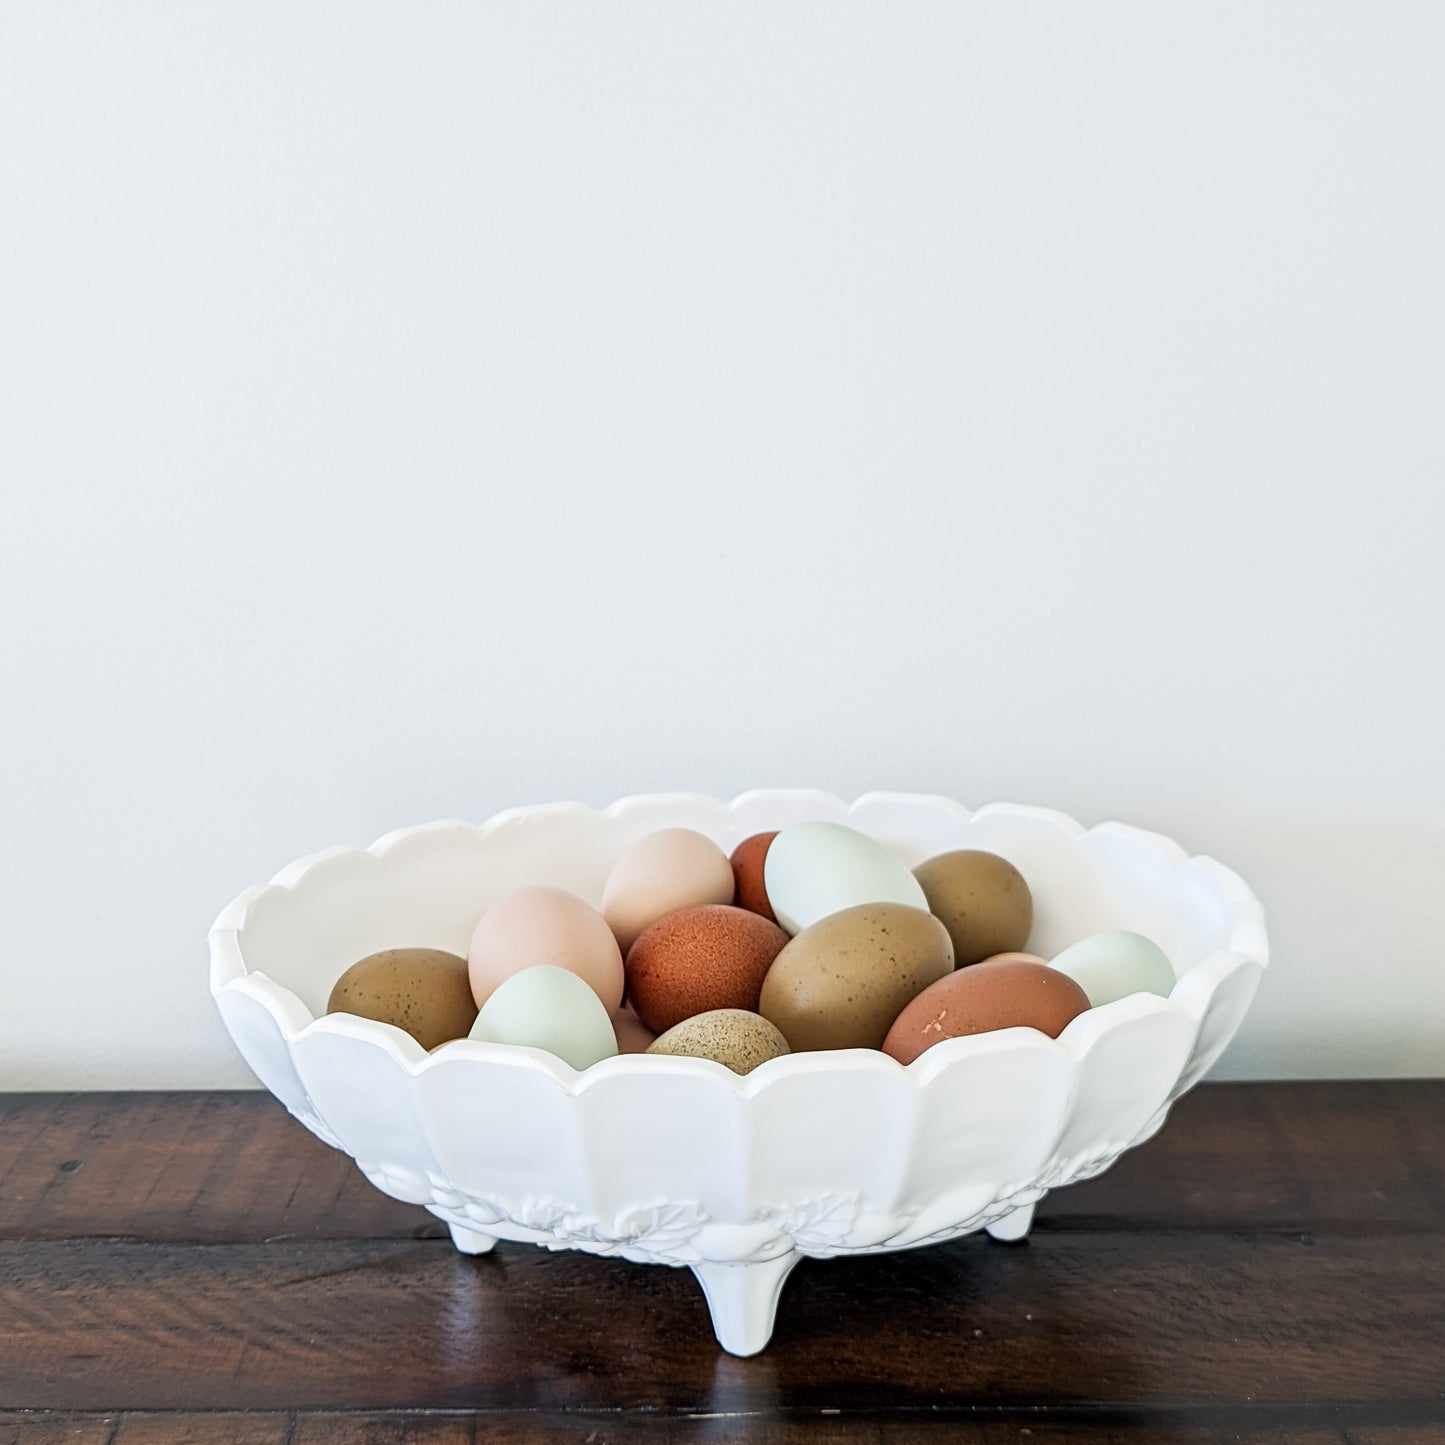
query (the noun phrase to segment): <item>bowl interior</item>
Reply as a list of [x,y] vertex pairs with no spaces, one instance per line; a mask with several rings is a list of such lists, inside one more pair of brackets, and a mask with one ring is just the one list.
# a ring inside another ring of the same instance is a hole
[[982,848],[1009,858],[1027,879],[1036,905],[1029,950],[1048,956],[1096,930],[1130,928],[1149,936],[1166,951],[1178,976],[1211,954],[1238,945],[1236,911],[1209,860],[1191,860],[1175,845],[1150,833],[1112,823],[1085,831],[1057,813],[1001,805],[970,812],[942,800],[904,795],[871,795],[850,806],[818,794],[750,794],[730,805],[683,795],[639,799],[601,813],[574,804],[517,811],[478,828],[454,821],[405,830],[366,850],[338,850],[295,865],[250,899],[237,934],[246,972],[264,974],[292,991],[316,1017],[324,1013],[333,982],[355,960],[378,949],[408,945],[438,947],[464,955],[474,926],[487,905],[524,884],[545,883],[568,889],[597,905],[610,864],[631,841],[654,828],[679,825],[697,828],[728,851],[751,833],[811,818],[836,818],[880,839],[911,865],[950,848]]

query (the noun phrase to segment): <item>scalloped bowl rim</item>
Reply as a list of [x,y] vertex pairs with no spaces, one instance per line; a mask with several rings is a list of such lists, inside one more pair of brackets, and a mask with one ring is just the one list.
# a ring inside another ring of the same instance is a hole
[[[1024,1045],[1055,1050],[1076,1066],[1101,1036],[1140,1018],[1168,1014],[1198,1026],[1217,986],[1240,966],[1268,967],[1268,944],[1259,901],[1240,875],[1206,854],[1191,855],[1166,835],[1112,820],[1087,828],[1063,812],[1031,805],[995,803],[974,810],[942,795],[875,791],[862,794],[851,804],[833,794],[815,790],[756,789],[725,802],[702,794],[678,792],[631,795],[598,810],[580,802],[555,802],[508,808],[477,824],[446,818],[389,831],[366,848],[332,847],[305,856],[283,867],[268,883],[248,887],[221,911],[208,934],[212,996],[233,992],[252,999],[270,1014],[288,1047],[310,1034],[336,1034],[374,1045],[412,1078],[438,1066],[474,1061],[546,1075],[563,1093],[575,1096],[621,1075],[706,1079],[745,1099],[787,1080],[808,1075],[873,1072],[907,1080],[920,1090],[957,1060],[1007,1052]],[[545,1050],[464,1039],[450,1041],[429,1052],[398,1027],[346,1014],[314,1015],[294,991],[264,973],[246,968],[240,937],[255,901],[271,891],[294,892],[317,868],[343,856],[367,855],[381,862],[395,849],[430,834],[461,830],[478,840],[521,821],[548,814],[585,813],[611,819],[640,805],[695,805],[729,813],[767,800],[807,801],[848,815],[868,804],[891,801],[946,810],[964,820],[1006,814],[1051,824],[1075,840],[1097,834],[1126,836],[1148,847],[1175,869],[1191,867],[1212,879],[1231,914],[1230,947],[1213,951],[1180,972],[1170,997],[1138,993],[1080,1014],[1055,1040],[1030,1027],[999,1030],[935,1044],[906,1067],[880,1051],[853,1049],[790,1054],[768,1061],[742,1077],[712,1060],[623,1053],[579,1071]]]

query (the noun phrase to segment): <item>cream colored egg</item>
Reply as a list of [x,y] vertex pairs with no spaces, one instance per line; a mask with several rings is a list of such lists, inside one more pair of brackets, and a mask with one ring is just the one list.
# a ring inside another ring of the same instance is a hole
[[473,933],[468,960],[472,992],[478,1007],[484,1007],[495,988],[523,969],[543,965],[562,967],[588,982],[609,1012],[621,1005],[624,977],[622,956],[614,936],[600,914],[583,900],[559,888],[538,885],[521,888],[494,903],[484,912]]
[[624,953],[650,924],[675,910],[705,904],[732,904],[736,884],[730,860],[720,847],[702,834],[687,828],[667,828],[646,835],[630,846],[615,862],[607,878],[602,899],[602,913]]

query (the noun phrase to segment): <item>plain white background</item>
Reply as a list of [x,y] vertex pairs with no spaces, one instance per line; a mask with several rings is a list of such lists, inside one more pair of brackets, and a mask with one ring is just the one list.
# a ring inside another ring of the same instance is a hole
[[758,785],[915,789],[1039,803],[1153,826],[1240,869],[1269,906],[1276,958],[1225,1077],[1439,1073],[1445,1054],[1445,800],[1440,663],[1445,257],[1445,9],[1433,4],[751,2],[18,4],[0,3],[0,661],[5,713],[0,742],[0,1088],[247,1084],[206,992],[204,932],[224,902],[299,854],[437,816],[480,817],[509,804],[677,787],[728,794]]

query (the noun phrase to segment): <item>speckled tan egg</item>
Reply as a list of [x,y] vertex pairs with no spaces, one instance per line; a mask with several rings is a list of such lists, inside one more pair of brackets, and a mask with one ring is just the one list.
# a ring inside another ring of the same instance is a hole
[[756,1010],[765,975],[789,939],[780,927],[756,914],[730,905],[709,904],[677,910],[651,924],[635,941],[626,957],[626,989],[629,1003],[646,1026],[661,1034],[690,1016],[721,1009]]
[[737,1074],[746,1074],[759,1065],[789,1052],[787,1041],[776,1027],[756,1013],[737,1009],[718,1009],[688,1018],[662,1034],[646,1051],[650,1054],[684,1056],[708,1059],[723,1064]]
[[764,980],[758,1011],[779,1028],[793,1051],[847,1048],[880,1048],[895,1018],[917,994],[954,970],[953,946],[941,921],[921,909],[898,903],[869,903],[832,913],[795,935],[777,957]]
[[1001,856],[979,850],[959,850],[932,857],[913,870],[925,894],[930,911],[941,920],[952,938],[957,967],[972,965],[997,954],[1023,950],[1032,926],[1033,909],[1030,888],[1017,868]]
[[619,856],[606,878],[601,906],[602,914],[613,931],[624,955],[644,929],[669,912],[704,904],[731,904],[736,884],[729,860],[716,843],[695,830],[677,827],[659,830],[641,837]]
[[1014,1027],[1030,1027],[1056,1039],[1069,1022],[1089,1008],[1088,996],[1072,979],[1040,962],[992,959],[956,971],[923,991],[902,1010],[886,1036],[884,1052],[906,1065],[937,1043],[949,1039]]
[[777,830],[752,835],[737,845],[730,858],[735,884],[734,905],[758,914],[771,922],[777,921],[766,892],[764,869],[767,854],[772,842],[778,835]]
[[657,1035],[643,1023],[632,1008],[625,1006],[612,1014],[612,1021],[619,1054],[634,1054],[646,1052]]
[[372,953],[350,966],[333,987],[328,1002],[328,1013],[340,1012],[391,1024],[410,1034],[426,1050],[447,1041],[466,1037],[478,1013],[470,988],[466,961],[453,953],[430,948],[404,947]]

